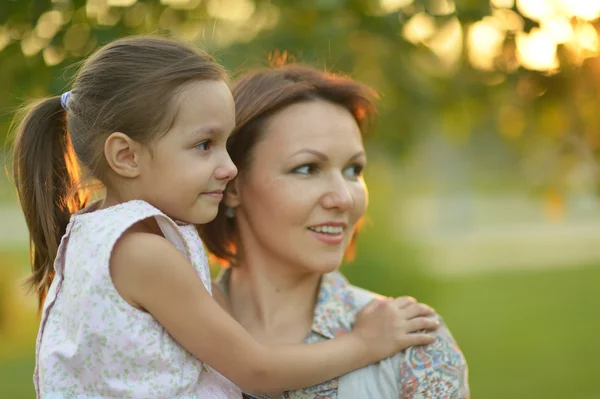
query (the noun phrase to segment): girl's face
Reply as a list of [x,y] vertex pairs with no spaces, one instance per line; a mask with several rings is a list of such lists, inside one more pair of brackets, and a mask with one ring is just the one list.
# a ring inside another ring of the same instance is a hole
[[244,259],[250,256],[261,262],[288,267],[290,271],[305,273],[325,273],[336,269],[341,263],[358,221],[364,214],[367,204],[367,192],[362,173],[366,160],[361,134],[358,126],[352,115],[344,108],[323,100],[315,100],[292,105],[270,117],[261,140],[253,150],[250,166],[232,183],[226,199],[227,206],[236,207],[236,220]]
[[176,115],[170,130],[149,148],[149,156],[144,158],[146,173],[141,175],[145,199],[175,220],[196,224],[203,224],[209,222],[216,216],[225,186],[236,174],[237,170],[226,150],[226,142],[235,124],[235,114],[233,98],[227,85],[221,81],[198,81],[187,85],[175,99]]

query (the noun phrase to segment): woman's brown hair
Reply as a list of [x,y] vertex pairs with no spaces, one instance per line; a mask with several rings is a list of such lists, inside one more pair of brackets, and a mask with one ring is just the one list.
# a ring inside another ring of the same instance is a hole
[[[371,120],[376,112],[374,101],[376,94],[370,87],[345,77],[299,65],[288,65],[280,67],[261,70],[245,75],[236,82],[232,89],[236,110],[236,126],[228,141],[227,147],[232,160],[239,170],[238,177],[242,179],[251,166],[254,148],[263,136],[268,119],[274,114],[293,104],[307,101],[324,100],[343,107],[352,114],[363,134],[367,131]],[[199,227],[200,234],[209,251],[220,260],[230,264],[235,264],[237,257],[235,221],[225,215],[225,205],[221,202],[217,216],[212,222]],[[352,251],[353,243],[348,247]]]
[[41,304],[53,277],[53,266],[61,239],[72,214],[86,206],[89,197],[82,184],[82,174],[78,161],[87,169],[89,175],[105,183],[106,163],[103,150],[106,138],[113,132],[122,132],[138,142],[146,144],[167,130],[175,117],[171,99],[186,83],[199,80],[226,80],[226,72],[211,57],[192,46],[176,41],[158,37],[139,36],[117,40],[101,48],[86,60],[75,77],[70,95],[64,107],[60,97],[47,98],[26,109],[15,138],[13,154],[13,173],[18,194],[30,235],[32,274],[28,280],[29,286],[37,291]]

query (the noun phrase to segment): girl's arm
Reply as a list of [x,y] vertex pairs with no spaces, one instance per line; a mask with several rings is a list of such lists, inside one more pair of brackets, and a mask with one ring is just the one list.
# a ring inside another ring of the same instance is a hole
[[114,248],[110,263],[111,276],[116,288],[122,297],[131,304],[152,314],[174,338],[177,342],[199,359],[213,367],[243,390],[257,393],[290,390],[317,384],[390,356],[411,345],[426,344],[434,340],[427,334],[407,334],[425,328],[435,328],[433,321],[419,316],[429,314],[429,309],[422,305],[416,304],[400,309],[394,301],[381,301],[371,304],[361,313],[353,331],[333,340],[315,344],[286,345],[267,347],[256,342],[246,330],[215,302],[204,287],[190,263],[169,241],[158,235],[129,231],[119,240]]

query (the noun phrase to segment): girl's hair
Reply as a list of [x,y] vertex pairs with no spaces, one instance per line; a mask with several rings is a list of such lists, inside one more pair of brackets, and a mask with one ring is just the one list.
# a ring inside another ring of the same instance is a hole
[[113,132],[125,133],[134,140],[146,144],[167,131],[173,122],[175,111],[172,100],[187,82],[202,80],[227,80],[225,70],[209,56],[190,45],[164,38],[139,36],[117,40],[101,48],[86,60],[75,77],[70,94],[64,109],[60,97],[51,97],[34,104],[27,110],[18,128],[14,144],[13,172],[19,198],[29,230],[33,273],[28,280],[31,288],[37,291],[41,305],[53,276],[53,266],[60,241],[72,214],[86,206],[89,197],[82,185],[82,175],[78,160],[91,176],[105,183],[105,177],[108,166],[104,154],[104,141]]
[[[232,160],[239,170],[238,178],[242,178],[251,166],[254,148],[263,136],[269,118],[286,107],[301,102],[323,100],[341,106],[349,111],[357,122],[362,134],[365,134],[376,111],[374,104],[377,95],[370,87],[348,78],[321,71],[308,67],[296,65],[287,65],[273,69],[266,69],[245,75],[235,83],[232,89],[236,110],[236,126],[228,141],[227,148]],[[222,201],[217,217],[209,223],[198,228],[202,238],[211,253],[223,262],[233,265],[238,258],[236,244],[237,240],[234,220],[227,218]],[[347,253],[352,253],[354,246],[354,238]]]

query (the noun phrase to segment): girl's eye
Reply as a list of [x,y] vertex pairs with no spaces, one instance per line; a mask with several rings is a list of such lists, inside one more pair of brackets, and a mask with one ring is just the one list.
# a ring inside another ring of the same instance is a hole
[[363,165],[359,164],[355,164],[345,169],[344,174],[348,177],[352,178],[353,179],[357,179],[361,177],[364,167]]
[[206,140],[196,145],[196,148],[201,149],[199,150],[207,151],[210,149],[211,145],[212,144],[210,140]]
[[294,171],[291,172],[298,174],[307,175],[315,173],[317,169],[315,164],[307,164],[298,167],[292,170]]

